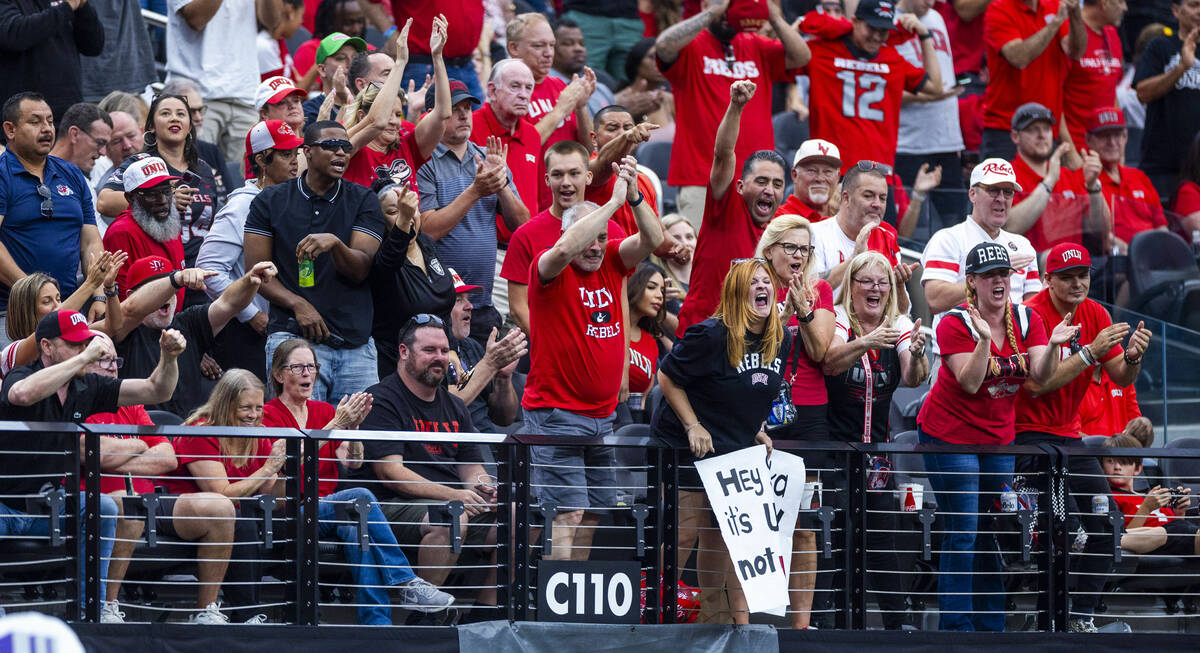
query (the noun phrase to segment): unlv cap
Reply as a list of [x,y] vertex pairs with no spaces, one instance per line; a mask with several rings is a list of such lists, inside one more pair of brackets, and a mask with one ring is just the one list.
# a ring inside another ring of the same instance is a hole
[[130,267],[127,277],[127,282],[131,291],[139,287],[146,282],[165,276],[176,270],[170,261],[164,257],[156,255],[150,255],[137,260]]
[[289,95],[294,94],[299,95],[301,99],[307,98],[307,92],[297,87],[290,78],[282,76],[274,76],[262,81],[257,87],[255,105],[256,110],[261,110],[266,104],[277,104]]
[[1078,268],[1091,268],[1090,256],[1086,248],[1076,243],[1063,242],[1052,248],[1047,256],[1045,270],[1047,274]]
[[297,148],[303,145],[303,140],[288,123],[281,120],[268,120],[259,122],[250,129],[246,136],[246,154],[248,158],[254,154],[270,149],[288,150]]
[[828,141],[820,139],[811,139],[803,142],[794,156],[792,165],[793,169],[802,162],[813,159],[829,163],[840,170],[842,163],[838,146]]
[[1022,188],[1017,182],[1014,169],[1008,161],[1000,158],[990,158],[982,161],[972,170],[970,181],[970,186],[983,185],[992,186],[1002,184],[1006,184],[1016,191],[1021,192]]
[[1126,125],[1124,114],[1122,110],[1116,107],[1100,107],[1093,112],[1089,119],[1087,130],[1088,134],[1106,130],[1115,129],[1124,129]]
[[125,192],[152,187],[168,181],[181,179],[180,177],[171,174],[170,170],[164,160],[158,157],[150,156],[135,161],[123,172],[123,184]]
[[81,313],[73,310],[65,309],[51,312],[39,320],[35,332],[35,337],[37,341],[59,337],[69,342],[80,343],[100,335],[99,333],[89,329],[86,319]]
[[1000,244],[984,242],[974,246],[969,252],[966,259],[965,274],[979,274],[998,269],[1012,269],[1007,248]]

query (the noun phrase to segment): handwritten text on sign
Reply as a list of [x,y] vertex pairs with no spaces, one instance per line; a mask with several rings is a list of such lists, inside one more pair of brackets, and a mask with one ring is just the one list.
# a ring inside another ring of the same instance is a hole
[[792,537],[805,484],[805,471],[803,458],[775,450],[768,460],[765,446],[759,445],[721,456],[697,461],[696,467],[717,520],[751,612],[777,612],[788,604],[788,571],[792,550]]

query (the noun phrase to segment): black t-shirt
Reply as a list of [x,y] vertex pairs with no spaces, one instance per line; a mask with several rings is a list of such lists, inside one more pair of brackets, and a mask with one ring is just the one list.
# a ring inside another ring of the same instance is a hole
[[[55,422],[82,422],[95,413],[115,412],[117,408],[121,381],[90,373],[74,379],[69,383],[65,401],[60,402],[56,393],[30,406],[18,406],[8,402],[8,394],[14,384],[44,367],[39,359],[28,365],[15,368],[4,378],[0,398],[0,419],[18,421]],[[64,452],[64,455],[28,455],[8,454],[0,455],[0,494],[36,494],[46,482],[59,484],[61,477],[75,462],[71,454],[78,446],[78,434],[74,432],[37,434],[15,432],[0,434],[0,451]],[[7,498],[0,501],[17,510],[24,512],[27,508],[25,498]]]
[[[359,428],[366,430],[414,431],[439,433],[456,432],[475,432],[474,425],[462,401],[451,395],[445,387],[438,387],[435,399],[431,402],[424,401],[412,394],[394,373],[366,390],[373,395],[373,408]],[[477,445],[442,442],[417,443],[413,442],[391,442],[364,440],[365,457],[369,460],[378,460],[389,455],[401,455],[405,466],[429,480],[459,488],[461,463],[482,463],[483,457]],[[354,477],[361,478],[374,476],[369,464],[354,472]],[[382,485],[372,484],[369,488],[383,499],[383,494],[393,494]]]
[[[833,439],[851,442],[862,442],[865,420],[866,377],[861,359],[840,375],[824,377],[828,396],[827,417],[830,433]],[[899,355],[894,348],[869,351],[868,356],[872,371],[872,406],[871,441],[879,443],[888,441],[889,413],[892,395],[901,382],[901,368]],[[856,339],[852,334],[850,340]]]
[[[725,324],[715,318],[710,318],[689,328],[661,363],[660,370],[685,391],[700,423],[711,435],[716,455],[721,455],[752,445],[761,424],[769,415],[772,402],[778,395],[783,381],[783,364],[792,346],[792,338],[785,328],[783,341],[775,359],[765,361],[758,351],[762,336],[746,333],[747,344],[742,363],[736,367],[731,366],[727,356]],[[667,401],[662,401],[652,419],[652,429],[655,434],[681,446],[686,446],[688,441],[683,425]]]
[[406,256],[414,233],[391,228],[385,236],[376,255],[370,275],[370,281],[374,307],[372,334],[377,342],[377,350],[390,352],[393,364],[399,329],[414,315],[424,313],[436,314],[447,324],[456,299],[452,277],[438,258],[434,242],[427,234],[416,234],[417,243],[423,254],[426,269],[415,266]]
[[[1200,127],[1200,60],[1176,82],[1167,94],[1147,105],[1140,169],[1152,174],[1176,173],[1186,157],[1188,149]],[[1132,83],[1135,87],[1141,81],[1164,73],[1174,68],[1179,62],[1182,43],[1177,35],[1158,37],[1147,46],[1138,63]]]
[[[203,375],[200,370],[200,360],[205,352],[210,352],[213,346],[214,336],[208,314],[208,305],[189,307],[178,313],[169,327],[178,330],[187,341],[187,347],[178,359],[179,376],[177,386],[171,399],[166,403],[145,407],[149,409],[165,410],[185,418],[205,401],[215,383]],[[160,356],[159,339],[162,331],[139,324],[117,347],[118,355],[124,358],[125,362],[119,373],[122,378],[140,379],[148,377],[158,364]]]

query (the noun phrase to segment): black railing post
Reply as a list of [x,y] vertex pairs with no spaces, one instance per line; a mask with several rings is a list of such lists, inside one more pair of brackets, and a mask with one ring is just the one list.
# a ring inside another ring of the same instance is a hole
[[847,478],[848,506],[843,523],[845,549],[843,578],[846,621],[845,628],[852,630],[862,630],[865,626],[865,591],[866,503],[865,499],[866,483],[865,455],[858,452],[849,452],[847,463]]
[[[84,531],[79,509],[80,495],[79,472],[83,463],[78,446],[72,446],[71,451],[61,452],[65,464],[68,468],[65,478],[63,515],[60,522],[61,536],[57,544],[64,558],[63,568],[64,576],[68,581],[65,591],[68,601],[66,615],[70,621],[80,621],[85,619],[85,611],[81,609],[84,597],[80,596],[79,588],[84,572],[79,556],[80,549],[79,545]],[[51,519],[50,528],[50,546],[54,547],[54,525]],[[50,503],[50,513],[54,513],[54,504]],[[47,437],[47,441],[53,441],[54,437]]]
[[527,620],[530,595],[532,591],[530,562],[532,557],[529,544],[532,511],[530,505],[531,500],[529,447],[522,443],[512,444],[513,475],[515,480],[514,527],[515,531],[514,562],[513,610],[510,618],[519,621]]
[[660,516],[655,523],[662,533],[660,541],[662,552],[661,613],[662,623],[676,623],[678,611],[677,607],[679,567],[678,531],[679,513],[678,451],[672,447],[659,448],[651,472],[658,475],[661,490],[656,501],[656,511]]
[[515,599],[519,594],[514,592],[511,585],[514,579],[513,568],[513,551],[510,545],[514,531],[511,516],[515,514],[513,507],[513,451],[517,446],[506,440],[499,448],[502,454],[497,466],[498,495],[497,500],[497,549],[496,553],[497,575],[497,604],[499,611],[499,618],[510,620],[514,618]]
[[1067,459],[1057,447],[1043,445],[1042,449],[1046,452],[1048,483],[1046,519],[1048,523],[1047,553],[1043,557],[1047,563],[1046,572],[1047,580],[1044,588],[1039,587],[1047,598],[1049,610],[1044,621],[1039,613],[1039,629],[1065,632],[1069,616],[1068,594],[1069,572],[1069,536],[1067,525],[1066,497],[1067,489]]
[[[101,565],[100,454],[99,434],[88,430],[84,432],[85,450],[85,472],[86,482],[85,503],[85,518],[83,526],[83,533],[86,539],[84,545],[84,620],[94,623],[99,621],[100,607]],[[72,483],[72,490],[80,486],[76,483]]]
[[318,570],[317,566],[318,544],[318,452],[323,441],[304,438],[289,438],[286,443],[287,457],[284,467],[286,475],[286,496],[290,499],[286,502],[285,513],[289,524],[288,533],[287,557],[294,562],[294,583],[288,585],[286,591],[287,601],[294,606],[293,622],[302,625],[315,625],[318,621]]

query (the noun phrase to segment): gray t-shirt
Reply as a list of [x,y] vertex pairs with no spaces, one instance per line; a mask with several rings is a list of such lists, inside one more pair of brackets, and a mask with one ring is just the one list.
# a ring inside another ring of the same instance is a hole
[[152,49],[146,25],[142,17],[140,3],[136,0],[91,0],[90,4],[97,12],[105,34],[103,53],[96,57],[80,56],[82,76],[82,97],[89,102],[97,102],[116,89],[140,95],[147,85],[157,80]]

